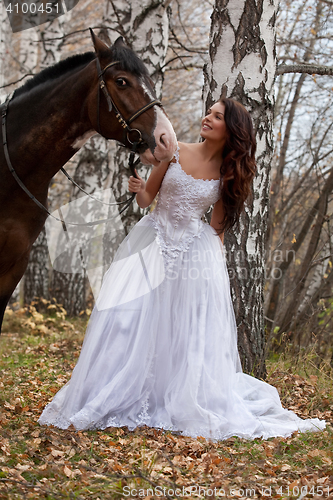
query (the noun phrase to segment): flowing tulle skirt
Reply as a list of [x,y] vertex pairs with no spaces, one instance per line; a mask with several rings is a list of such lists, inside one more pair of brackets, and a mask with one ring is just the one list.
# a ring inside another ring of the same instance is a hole
[[126,426],[130,429],[143,425],[176,431],[189,436],[202,436],[213,439],[224,439],[235,435],[250,439],[257,437],[288,436],[294,431],[319,430],[325,428],[325,422],[317,419],[302,420],[292,412],[282,408],[277,390],[268,384],[242,372],[237,347],[237,334],[223,247],[215,232],[209,225],[205,225],[204,230],[189,242],[187,251],[163,252],[156,238],[155,225],[152,216],[144,216],[121,244],[110,268],[104,278],[102,288],[90,320],[79,359],[70,380],[55,396],[42,413],[39,423],[65,428],[73,424],[76,429],[104,429],[111,426]]

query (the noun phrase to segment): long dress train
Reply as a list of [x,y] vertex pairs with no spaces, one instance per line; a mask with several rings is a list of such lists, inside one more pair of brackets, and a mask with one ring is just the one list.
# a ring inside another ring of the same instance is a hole
[[163,179],[155,209],[140,220],[121,244],[105,277],[89,323],[79,359],[70,380],[45,408],[39,420],[40,424],[53,425],[64,429],[73,424],[76,429],[104,429],[111,426],[126,426],[130,429],[143,425],[177,431],[188,436],[202,436],[212,439],[224,439],[235,435],[250,439],[257,437],[287,436],[295,431],[322,430],[326,422],[315,419],[302,420],[292,412],[282,408],[277,390],[272,386],[242,372],[237,346],[237,332],[230,294],[224,247],[214,229],[202,221],[202,214],[221,197],[219,181],[196,179],[182,171],[177,152],[176,162],[171,163]]

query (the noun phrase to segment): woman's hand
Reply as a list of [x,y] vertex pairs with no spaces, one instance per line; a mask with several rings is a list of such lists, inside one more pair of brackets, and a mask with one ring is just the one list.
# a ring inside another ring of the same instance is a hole
[[130,192],[135,193],[143,192],[145,189],[145,181],[140,177],[135,168],[135,170],[137,177],[137,178],[133,176],[130,176],[128,182],[128,188]]
[[[159,190],[164,176],[170,162],[161,162],[159,166],[154,166],[151,171],[147,182],[144,181],[138,176],[137,180],[133,175],[129,179],[128,184],[129,190],[136,193],[136,200],[138,204],[141,208],[147,208],[152,202],[156,196]],[[136,175],[137,173],[135,169]]]

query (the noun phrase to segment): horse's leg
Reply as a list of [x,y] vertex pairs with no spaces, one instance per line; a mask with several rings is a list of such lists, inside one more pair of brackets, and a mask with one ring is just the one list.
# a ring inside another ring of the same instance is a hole
[[29,251],[19,260],[15,262],[7,273],[1,276],[0,277],[0,334],[2,325],[4,313],[9,300],[16,287],[23,275],[26,269],[28,263],[29,255]]
[[10,295],[7,297],[2,297],[0,300],[0,335],[1,333],[2,326],[4,314],[9,300],[10,299]]

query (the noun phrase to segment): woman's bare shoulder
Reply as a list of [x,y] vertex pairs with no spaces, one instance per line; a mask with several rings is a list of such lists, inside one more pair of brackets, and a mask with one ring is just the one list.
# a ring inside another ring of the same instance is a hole
[[170,163],[174,163],[182,157],[182,161],[186,160],[192,156],[194,154],[195,154],[192,150],[192,146],[195,146],[195,144],[178,142],[178,146],[177,151],[174,156],[170,162]]
[[186,143],[178,142],[179,151],[180,155],[182,153],[186,155],[189,155],[196,154],[196,153],[200,147],[200,143]]

